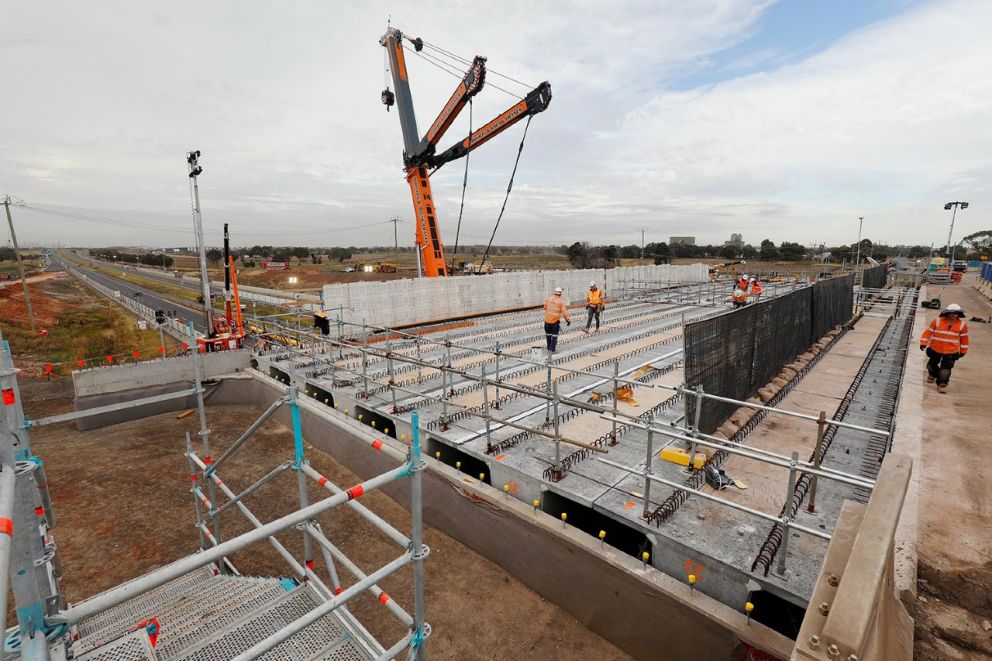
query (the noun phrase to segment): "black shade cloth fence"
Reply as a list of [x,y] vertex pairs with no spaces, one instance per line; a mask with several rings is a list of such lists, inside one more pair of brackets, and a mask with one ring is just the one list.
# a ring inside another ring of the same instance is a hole
[[885,287],[887,279],[887,272],[888,268],[887,264],[881,264],[878,266],[862,270],[862,286],[867,288],[880,289]]
[[[834,327],[849,321],[853,308],[853,274],[818,282],[788,294],[766,300],[714,317],[687,325],[684,332],[685,344],[685,384],[691,388],[701,385],[706,393],[742,400],[753,395],[776,376],[784,366],[793,360]],[[697,429],[704,433],[713,433],[738,406],[734,404],[704,399]],[[694,420],[695,397],[686,397],[687,421]]]

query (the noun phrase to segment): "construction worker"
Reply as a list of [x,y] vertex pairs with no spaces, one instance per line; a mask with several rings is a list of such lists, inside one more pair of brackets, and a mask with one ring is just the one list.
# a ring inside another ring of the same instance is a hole
[[760,297],[763,292],[760,282],[754,278],[750,278],[750,293],[753,298],[754,302],[758,302]]
[[556,287],[554,291],[553,295],[546,300],[544,304],[544,327],[547,345],[547,349],[549,353],[555,353],[558,336],[560,332],[560,322],[563,317],[567,325],[571,325],[571,320],[565,303],[562,298],[563,291],[561,287]]
[[928,376],[927,383],[937,383],[938,393],[945,393],[953,367],[956,361],[967,354],[969,346],[968,328],[965,318],[965,314],[960,305],[952,303],[932,321],[921,337],[920,349],[926,352],[929,359],[927,365]]
[[589,290],[587,294],[586,306],[588,311],[588,317],[586,326],[584,332],[588,334],[593,320],[595,318],[597,333],[600,328],[600,315],[605,306],[605,292],[597,288],[596,282],[591,282]]
[[734,308],[739,308],[745,306],[747,303],[747,297],[746,284],[745,288],[737,287],[734,291],[731,298]]
[[743,290],[746,293],[748,289],[748,282],[749,282],[747,274],[743,274],[739,276],[736,282],[736,288]]

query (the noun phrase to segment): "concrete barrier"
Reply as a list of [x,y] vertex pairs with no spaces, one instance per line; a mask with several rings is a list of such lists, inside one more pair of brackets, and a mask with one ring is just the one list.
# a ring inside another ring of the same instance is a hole
[[[156,361],[101,367],[73,372],[74,408],[78,411],[121,402],[179,391],[190,387],[193,379],[194,369],[192,355]],[[187,397],[122,410],[77,420],[77,429],[86,430],[166,412],[183,410],[195,405],[195,397]],[[238,372],[247,369],[250,364],[250,352],[246,350],[211,353],[203,355],[204,378],[209,379]]]
[[408,279],[380,282],[341,283],[323,286],[324,309],[331,311],[339,310],[344,322],[382,326],[398,326],[421,322],[429,322],[541,305],[556,287],[564,288],[564,298],[573,303],[583,301],[590,282],[594,281],[609,294],[629,288],[639,282],[708,282],[708,269],[704,264],[683,265],[658,265],[601,269],[511,272],[474,277],[430,278]]
[[873,493],[866,506],[846,501],[836,526],[791,657],[794,661],[849,659],[899,661],[913,659],[913,622],[895,591],[894,536],[911,476],[912,460],[905,456],[890,453],[883,462]]

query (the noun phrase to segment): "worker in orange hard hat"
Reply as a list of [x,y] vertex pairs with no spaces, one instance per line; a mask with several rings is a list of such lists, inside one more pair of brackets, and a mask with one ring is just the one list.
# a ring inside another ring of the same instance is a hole
[[596,323],[596,333],[600,328],[600,316],[602,311],[605,307],[605,292],[597,287],[596,282],[591,282],[589,290],[587,293],[586,305],[588,312],[587,324],[583,332],[588,334],[594,318]]
[[547,349],[551,354],[556,351],[557,340],[560,332],[560,322],[563,317],[567,324],[571,325],[571,320],[567,310],[567,306],[562,298],[563,291],[561,287],[557,287],[554,291],[553,295],[546,300],[543,307],[544,313],[544,327],[547,345]]
[[952,303],[932,321],[921,337],[920,349],[926,352],[929,359],[927,365],[928,376],[927,383],[937,383],[937,392],[946,393],[950,375],[956,361],[967,354],[969,346],[968,328],[964,312],[960,305]]

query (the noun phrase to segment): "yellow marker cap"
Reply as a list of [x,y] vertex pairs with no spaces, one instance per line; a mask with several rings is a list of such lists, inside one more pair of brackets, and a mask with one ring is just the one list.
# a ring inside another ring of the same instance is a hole
[[538,508],[540,503],[539,504],[539,500],[536,499],[532,501],[532,503],[534,508]]
[[400,440],[405,440],[405,433],[401,433]]
[[461,461],[456,461],[456,465],[455,463],[456,468],[460,468],[461,466]]
[[745,603],[745,610],[747,613],[751,613],[753,611],[754,607],[753,603],[749,601]]
[[440,459],[441,455],[441,453],[442,452],[438,451],[435,453],[435,457],[438,459]]
[[508,492],[510,488],[508,484],[505,484],[503,487],[504,492]]
[[567,521],[567,512],[563,512],[562,514],[561,512],[561,518],[563,521]]
[[485,473],[480,473],[479,475],[479,479],[480,481],[484,481],[485,477]]
[[650,555],[650,553],[646,551],[642,553],[642,560],[646,561],[645,562],[649,559]]
[[364,416],[363,414],[359,414],[358,417],[359,420],[362,420]]
[[688,582],[693,585],[696,581],[696,576],[693,574],[689,574],[688,577]]
[[600,530],[598,536],[600,540],[601,540],[605,539],[606,533],[604,530]]
[[388,428],[384,428],[383,433],[385,434],[389,434],[389,428],[387,427]]
[[374,429],[376,426],[376,422],[374,419],[371,423],[371,425]]

